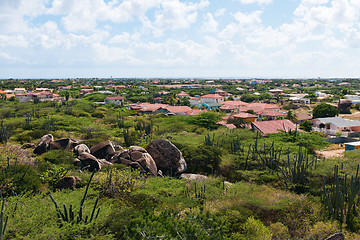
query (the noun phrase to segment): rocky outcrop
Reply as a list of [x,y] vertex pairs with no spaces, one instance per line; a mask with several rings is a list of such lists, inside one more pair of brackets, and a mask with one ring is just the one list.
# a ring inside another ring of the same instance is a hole
[[57,150],[61,149],[66,150],[70,152],[73,152],[74,148],[78,145],[78,142],[70,138],[60,138],[62,139],[55,140],[50,143],[50,150]]
[[88,153],[84,153],[86,152],[82,153],[75,159],[74,163],[75,165],[80,167],[82,171],[83,170],[96,171],[101,169],[101,162],[94,156]]
[[90,155],[90,150],[87,145],[83,144],[80,144],[74,147],[74,152],[77,156],[81,154],[82,153],[89,153]]
[[21,148],[22,149],[34,148],[35,150],[36,145],[33,143],[24,143]]
[[118,154],[113,155],[112,159],[111,157],[111,162],[116,163],[118,163],[133,167],[138,169],[143,172],[147,172],[154,176],[157,176],[157,167],[155,162],[149,153],[143,148],[137,146],[133,146],[128,150],[126,150],[122,152],[118,152]]
[[180,175],[180,178],[190,180],[190,181],[194,180],[199,181],[203,181],[207,179],[207,176],[199,174],[186,174],[184,173]]
[[75,189],[76,185],[80,180],[81,182],[81,178],[80,178],[76,176],[67,176],[69,177],[64,177],[59,180],[56,185],[56,188],[59,189]]
[[158,170],[161,170],[164,174],[168,175],[172,173],[180,174],[186,171],[187,165],[185,160],[182,155],[181,151],[173,144],[169,141],[164,139],[158,139],[150,142],[146,148],[146,151],[151,155],[155,162]]
[[114,153],[115,151],[114,147],[111,141],[109,139],[108,141],[102,142],[95,145],[90,148],[90,151],[92,155],[100,159],[106,159],[108,160],[107,156],[110,154]]
[[48,135],[44,135],[39,141],[37,145],[34,150],[34,153],[39,155],[44,153],[50,149],[50,145],[54,140],[54,138],[52,134],[46,134]]
[[336,233],[332,235],[325,239],[326,240],[345,240],[345,236],[344,234],[340,232],[341,233]]

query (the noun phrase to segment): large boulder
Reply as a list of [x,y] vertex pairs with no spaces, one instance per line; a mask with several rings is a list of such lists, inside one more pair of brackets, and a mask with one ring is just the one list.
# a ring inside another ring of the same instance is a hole
[[164,174],[168,174],[173,173],[180,174],[186,171],[187,165],[185,160],[182,155],[181,151],[173,144],[169,141],[164,139],[158,139],[150,142],[146,148],[146,151],[151,155],[155,162],[158,170],[161,170]]
[[50,145],[54,140],[54,138],[52,134],[46,134],[48,135],[44,135],[39,141],[37,145],[34,150],[34,153],[39,155],[44,153],[50,149]]
[[83,144],[80,144],[74,147],[74,152],[76,155],[80,155],[80,154],[85,152],[86,153],[90,153],[90,150],[87,145]]
[[113,155],[110,161],[114,163],[118,163],[133,167],[138,169],[142,172],[147,172],[154,176],[157,176],[157,169],[155,161],[153,159],[149,153],[147,153],[145,149],[140,147],[134,146],[133,146],[128,150],[126,150],[122,152],[118,152],[118,154]]
[[59,180],[56,185],[56,188],[59,189],[75,189],[77,182],[81,181],[81,178],[80,178],[76,176],[67,176],[69,177],[64,177]]
[[82,153],[74,160],[74,164],[78,166],[83,170],[96,171],[101,169],[101,162],[94,156],[88,153],[84,153],[86,152]]
[[95,145],[90,148],[90,151],[92,155],[98,158],[103,159],[107,159],[107,156],[115,151],[114,147],[111,141],[109,139],[108,141],[102,142]]
[[33,143],[24,143],[21,148],[22,149],[34,148],[35,150],[36,145]]
[[50,143],[50,150],[55,150],[62,149],[66,150],[70,152],[72,152],[74,149],[78,144],[78,142],[70,138],[60,138],[62,139],[55,140]]
[[180,175],[181,180],[182,179],[186,179],[192,181],[192,180],[201,181],[205,181],[207,178],[207,176],[199,174],[186,174],[184,173]]
[[345,240],[345,235],[341,232],[337,233],[336,233],[332,235],[325,239],[326,240]]

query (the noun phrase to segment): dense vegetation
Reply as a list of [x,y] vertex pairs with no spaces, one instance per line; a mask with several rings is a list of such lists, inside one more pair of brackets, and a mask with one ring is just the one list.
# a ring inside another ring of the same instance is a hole
[[[46,102],[32,103],[19,103],[15,101],[0,101],[0,141],[0,190],[4,199],[4,213],[0,217],[0,225],[4,225],[8,215],[4,239],[322,239],[338,231],[343,231],[350,240],[359,238],[358,194],[354,194],[353,203],[343,202],[349,216],[329,214],[330,205],[324,204],[324,194],[333,190],[336,184],[345,189],[350,184],[341,182],[345,175],[354,175],[354,185],[358,184],[355,177],[359,152],[346,153],[344,159],[323,160],[314,157],[314,151],[328,146],[320,134],[293,131],[271,134],[265,137],[246,129],[229,130],[216,124],[222,113],[209,112],[196,116],[168,116],[161,114],[146,116],[119,106],[109,105],[99,106],[92,103],[104,100],[104,95],[99,93],[61,103]],[[207,175],[208,179],[201,181],[191,181],[177,178],[180,176],[149,177],[121,165],[115,164],[95,173],[90,183],[91,173],[79,171],[72,163],[74,155],[63,150],[50,151],[40,156],[34,156],[30,150],[21,150],[20,145],[29,142],[36,143],[43,134],[52,133],[55,138],[69,137],[82,140],[89,146],[110,139],[125,147],[133,145],[146,146],[151,140],[162,138],[170,140],[181,150],[188,164],[188,172]],[[65,175],[81,177],[81,184],[74,190],[55,190],[56,182]],[[90,218],[79,221],[70,220],[70,212],[77,215],[80,209]],[[142,93],[134,91],[129,97],[136,99]],[[59,213],[69,213],[66,221]],[[58,212],[48,193],[59,206]],[[338,165],[336,177],[333,168]]]

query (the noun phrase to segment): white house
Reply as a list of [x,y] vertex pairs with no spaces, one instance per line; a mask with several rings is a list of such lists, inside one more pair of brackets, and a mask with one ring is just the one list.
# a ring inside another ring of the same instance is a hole
[[104,101],[105,101],[105,105],[106,104],[112,103],[116,105],[121,105],[124,101],[124,97],[122,96],[116,96],[112,97],[106,97]]

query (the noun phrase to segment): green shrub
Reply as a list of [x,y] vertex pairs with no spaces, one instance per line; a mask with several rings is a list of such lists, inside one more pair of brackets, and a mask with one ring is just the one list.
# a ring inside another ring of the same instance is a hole
[[0,190],[3,194],[7,195],[11,195],[24,193],[27,191],[38,191],[41,186],[41,182],[38,173],[33,168],[28,165],[16,164],[12,164],[5,169],[4,167],[0,173]]
[[339,231],[340,230],[337,222],[324,222],[320,221],[316,223],[310,228],[310,230],[308,236],[311,239],[322,240]]
[[59,149],[61,150],[52,150],[43,154],[41,157],[43,160],[54,164],[71,165],[73,162],[75,158],[75,155],[72,153],[65,150]]
[[254,219],[254,217],[251,217],[247,219],[243,226],[243,239],[260,240],[271,240],[272,238],[272,234],[271,230],[264,225],[260,220]]
[[269,227],[272,232],[273,236],[272,240],[278,240],[289,239],[290,237],[290,235],[288,229],[285,225],[280,222],[275,222],[277,223],[271,223]]

